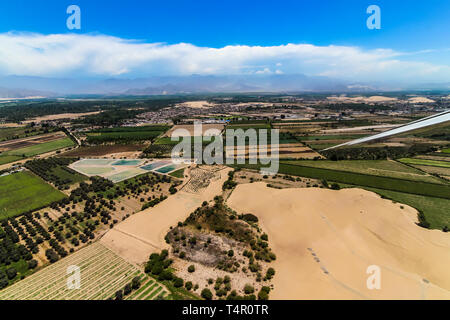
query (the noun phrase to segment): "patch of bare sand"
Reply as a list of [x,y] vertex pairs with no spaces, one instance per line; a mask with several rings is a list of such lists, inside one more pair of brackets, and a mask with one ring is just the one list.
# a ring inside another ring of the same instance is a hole
[[424,97],[412,97],[407,100],[407,102],[412,103],[431,103],[435,102],[434,100]]
[[68,113],[58,114],[48,115],[31,119],[24,121],[24,123],[39,122],[45,121],[49,121],[65,119],[77,119],[81,117],[97,114],[98,114],[102,111],[94,111],[96,112],[76,113]]
[[24,124],[12,123],[0,123],[0,128],[9,128],[22,127],[26,126]]
[[214,180],[201,192],[197,194],[188,193],[183,191],[178,192],[156,206],[137,213],[118,224],[101,238],[102,243],[127,260],[133,263],[140,264],[147,261],[150,253],[168,247],[164,239],[171,226],[175,226],[180,221],[184,221],[197,207],[201,206],[203,201],[211,201],[217,195],[221,193],[223,184],[227,179],[230,168],[226,168],[220,171],[220,179]]
[[[314,188],[302,189],[284,189],[280,190],[269,188],[263,183],[239,184],[228,200],[228,205],[239,213],[250,212],[259,217],[262,228],[268,233],[270,244],[277,256],[274,266],[276,273],[274,280],[275,289],[271,294],[272,299],[450,299],[450,235],[436,230],[427,230],[415,225],[417,213],[413,208],[381,199],[377,194],[359,189],[346,189],[338,191]],[[369,275],[365,272],[370,265],[378,265],[381,269],[381,290],[369,290],[366,285]]]
[[212,103],[210,103],[207,101],[189,101],[176,106],[174,107],[187,107],[195,109],[207,109],[212,107],[216,105]]

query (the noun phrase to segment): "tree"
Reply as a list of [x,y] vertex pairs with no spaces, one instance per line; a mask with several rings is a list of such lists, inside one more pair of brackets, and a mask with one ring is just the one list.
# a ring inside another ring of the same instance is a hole
[[183,286],[184,284],[184,283],[183,279],[177,277],[176,279],[175,277],[174,283],[174,287],[179,288]]
[[126,295],[130,294],[132,290],[131,285],[129,282],[128,284],[126,284],[123,290],[124,295]]
[[275,274],[275,270],[273,268],[269,268],[266,273],[266,278],[270,280]]
[[188,268],[188,272],[191,273],[195,272],[195,266],[194,265],[190,265]]
[[264,286],[263,286],[259,292],[258,295],[258,299],[261,300],[268,300],[269,298],[270,287]]
[[12,268],[8,268],[6,271],[7,276],[9,280],[11,280],[15,278],[17,274],[17,272],[15,268],[11,267]]
[[31,259],[28,263],[28,267],[29,269],[33,269],[37,267],[38,263],[37,261],[33,259],[32,261]]
[[207,300],[211,300],[213,296],[211,291],[207,288],[206,288],[204,289],[203,289],[201,293],[201,297]]
[[122,290],[118,290],[115,294],[115,300],[122,300],[123,298],[123,292]]
[[192,289],[193,285],[191,281],[189,281],[185,283],[185,288],[189,291]]
[[171,280],[173,279],[173,275],[171,271],[166,269],[167,270],[163,270],[159,276],[159,279],[163,281],[164,280]]
[[254,287],[249,284],[246,284],[244,288],[245,295],[246,294],[250,294],[254,293]]
[[139,276],[138,276],[134,278],[133,277],[131,285],[133,290],[135,290],[139,288],[141,283],[141,280]]

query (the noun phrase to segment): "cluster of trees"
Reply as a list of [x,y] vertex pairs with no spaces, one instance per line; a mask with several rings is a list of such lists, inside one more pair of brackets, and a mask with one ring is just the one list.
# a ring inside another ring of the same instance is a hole
[[[371,112],[385,110],[390,110],[391,108],[390,106],[377,104],[376,106],[363,103],[341,103],[337,104],[328,104],[325,106],[326,108],[327,109],[335,111],[351,110],[358,111]],[[317,108],[323,109],[324,105],[318,105]]]
[[[69,185],[75,182],[75,176],[78,175],[76,172],[68,167],[66,167],[77,159],[65,158],[55,158],[41,159],[32,160],[26,162],[25,167],[43,179],[52,183],[60,190],[67,189],[69,188]],[[63,178],[59,176],[54,172],[57,168],[66,172],[68,174]]]
[[229,172],[228,173],[228,178],[224,183],[222,187],[222,188],[224,191],[228,189],[232,189],[238,184],[234,181],[233,180],[235,171],[231,171]]
[[145,210],[145,209],[156,206],[159,203],[167,199],[167,196],[161,195],[159,198],[155,198],[151,200],[143,205],[141,210]]
[[[31,254],[38,252],[37,246],[28,235],[15,219],[1,221],[0,233],[0,289],[5,287],[9,284],[9,280],[13,280],[17,275],[17,271],[11,264],[19,262],[21,260],[28,261],[28,268],[33,270],[37,265],[37,261],[32,259],[33,255]],[[27,245],[19,244],[20,237],[25,241]],[[31,226],[28,226],[27,230],[34,230]],[[5,272],[1,271],[1,270],[5,270]]]
[[431,152],[437,151],[437,148],[428,144],[413,144],[413,145],[402,147],[392,147],[388,146],[380,147],[372,147],[368,148],[364,147],[354,147],[333,149],[321,152],[325,157],[333,161],[344,160],[378,160],[392,158],[390,159],[406,157],[412,157],[419,154],[425,154]]
[[[168,250],[162,250],[160,254],[154,253],[150,255],[149,260],[145,266],[145,272],[155,277],[161,281],[170,281],[175,288],[179,288],[185,286],[183,278],[176,277],[170,267],[174,260],[168,258]],[[192,282],[190,286],[192,287]]]
[[[260,300],[268,300],[269,298],[270,287],[264,285],[259,292],[257,297],[255,295],[255,289],[251,284],[246,284],[243,289],[244,295],[242,296],[238,295],[236,290],[232,290],[231,284],[231,280],[229,276],[225,276],[224,278],[217,278],[215,282],[214,287],[215,293],[218,298],[226,297],[226,300],[255,300],[258,298]],[[214,296],[209,288],[204,288],[201,292],[201,297],[207,300],[212,300]],[[209,285],[214,283],[214,279],[209,279],[208,281]]]
[[129,295],[131,292],[136,290],[140,288],[141,284],[141,279],[138,275],[132,279],[132,281],[126,284],[123,289],[119,289],[119,290],[115,292],[114,298],[109,298],[109,300],[123,300],[124,297]]

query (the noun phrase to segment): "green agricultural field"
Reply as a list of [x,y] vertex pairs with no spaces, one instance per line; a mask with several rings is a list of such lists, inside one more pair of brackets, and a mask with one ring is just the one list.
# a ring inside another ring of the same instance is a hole
[[6,176],[0,177],[0,219],[6,218],[18,215],[28,211],[44,207],[56,201],[63,199],[65,195],[30,172],[26,171],[12,174]]
[[442,152],[446,153],[450,153],[450,148],[445,148],[447,149],[443,149]]
[[439,167],[450,168],[450,162],[446,161],[429,160],[425,159],[409,158],[404,158],[397,160],[403,163],[415,165],[425,165]]
[[151,125],[147,126],[129,127],[106,128],[100,129],[91,132],[103,133],[122,132],[152,132],[150,131],[164,132],[171,128],[169,127],[171,126],[163,125]]
[[[407,180],[380,176],[363,174],[351,172],[309,167],[291,164],[280,162],[278,173],[318,179],[324,179],[328,181],[332,181],[344,183],[352,185],[370,187],[413,194],[450,199],[450,185]],[[253,169],[259,169],[261,165],[254,165],[247,164],[243,165],[235,165],[235,167],[243,167]]]
[[177,170],[169,174],[171,176],[178,178],[184,178],[184,173],[185,169],[183,168],[178,170]]
[[69,138],[64,138],[58,140],[42,143],[27,147],[9,151],[2,154],[2,156],[20,156],[25,155],[25,157],[30,157],[41,154],[65,148],[74,146],[74,142]]
[[387,160],[343,160],[339,161],[323,160],[314,161],[304,160],[295,160],[293,161],[281,161],[284,163],[319,168],[329,169],[372,175],[404,179],[414,181],[418,181],[443,184],[442,180],[424,173],[419,170],[410,167],[395,161]]
[[270,123],[234,123],[227,125],[226,129],[232,129],[236,130],[237,129],[245,129],[243,130],[250,129],[271,129],[271,127]]
[[23,159],[23,157],[19,156],[10,155],[12,156],[6,156],[0,155],[0,165],[1,165],[17,161]]

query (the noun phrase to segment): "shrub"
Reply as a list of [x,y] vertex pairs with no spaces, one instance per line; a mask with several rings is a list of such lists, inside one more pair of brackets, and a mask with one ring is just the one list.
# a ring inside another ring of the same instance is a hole
[[183,279],[177,277],[176,279],[175,277],[174,283],[174,287],[179,288],[183,286],[184,284],[184,283]]
[[263,286],[259,292],[258,295],[258,299],[261,300],[268,300],[269,298],[269,296],[270,288],[266,286]]
[[273,268],[269,268],[266,273],[266,278],[270,280],[275,274],[275,270]]
[[246,284],[244,288],[245,295],[246,294],[250,294],[254,293],[254,287],[249,284]]
[[171,280],[173,279],[173,275],[171,271],[166,269],[167,270],[163,270],[159,276],[159,279],[162,280]]
[[7,276],[9,280],[11,280],[15,278],[17,274],[17,272],[15,268],[11,267],[12,268],[8,268],[6,271]]
[[189,291],[192,289],[193,285],[191,281],[189,281],[185,283],[185,288]]
[[118,290],[115,294],[115,299],[118,300],[122,300],[123,298],[123,294],[122,290]]
[[204,289],[203,289],[201,293],[201,297],[207,300],[211,300],[213,296],[211,291],[207,288],[206,288]]
[[188,272],[191,273],[195,272],[195,266],[194,265],[190,265],[188,268]]

